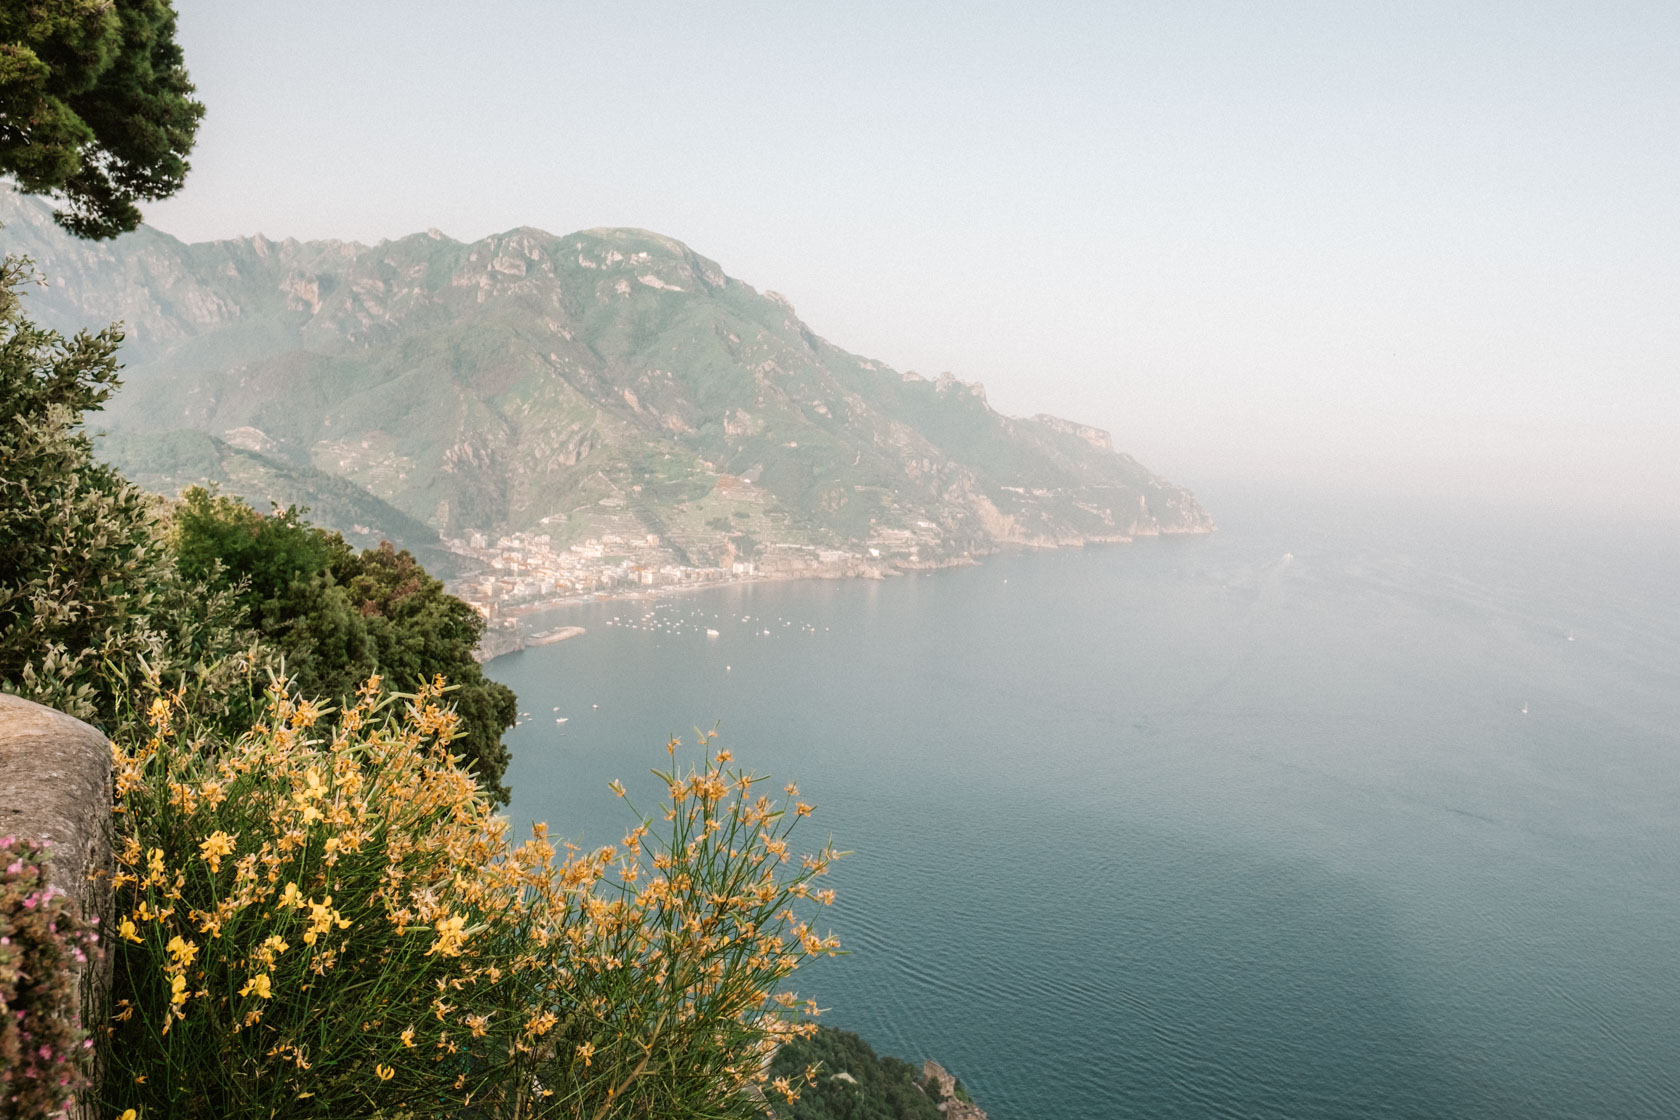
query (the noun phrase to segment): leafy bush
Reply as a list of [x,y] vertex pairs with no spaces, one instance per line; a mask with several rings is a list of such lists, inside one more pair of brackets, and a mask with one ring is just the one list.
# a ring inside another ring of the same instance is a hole
[[335,701],[353,696],[360,683],[375,673],[404,686],[442,674],[457,686],[453,699],[461,720],[461,736],[454,745],[486,790],[505,803],[509,793],[500,781],[510,758],[500,736],[517,720],[517,700],[510,688],[486,678],[473,655],[484,629],[484,620],[466,603],[452,596],[408,553],[385,545],[356,554],[339,535],[311,526],[295,506],[264,515],[239,500],[195,487],[187,490],[171,514],[170,538],[184,578],[234,596],[244,620],[284,657],[287,676],[300,694]]
[[143,1116],[463,1114],[503,1117],[752,1116],[746,1089],[766,1079],[765,1061],[777,1042],[815,1026],[795,1019],[796,997],[776,989],[808,956],[836,951],[794,911],[833,898],[811,886],[835,855],[827,849],[789,868],[788,830],[810,807],[751,795],[758,778],[725,769],[726,752],[666,779],[668,840],[651,842],[652,820],[635,823],[620,847],[559,855],[541,828],[518,849],[507,844],[504,821],[448,748],[459,724],[439,679],[407,698],[383,695],[376,678],[337,717],[274,683],[263,722],[230,744],[194,724],[170,693],[154,696],[148,711],[151,734],[117,751],[119,911],[107,1105]]
[[72,964],[86,964],[95,949],[96,936],[66,903],[62,892],[48,883],[46,851],[38,844],[13,837],[0,838],[0,1116],[25,1120],[61,1115],[87,1084],[86,1050],[91,1044],[73,1008]]
[[68,338],[32,325],[21,313],[16,289],[30,276],[27,263],[9,257],[0,267],[0,687],[116,731],[129,676],[148,668],[173,685],[192,682],[192,693],[219,693],[260,656],[249,633],[242,631],[230,596],[186,583],[175,568],[149,496],[94,459],[90,442],[79,426],[85,413],[99,409],[117,384],[115,351],[122,335],[114,329]]

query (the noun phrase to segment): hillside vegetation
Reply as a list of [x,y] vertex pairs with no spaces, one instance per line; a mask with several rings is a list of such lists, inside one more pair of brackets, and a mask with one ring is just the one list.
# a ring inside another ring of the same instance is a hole
[[954,1110],[984,1120],[984,1114],[975,1107],[961,1081],[953,1078],[952,1093],[945,1096],[939,1079],[897,1057],[878,1055],[867,1042],[854,1033],[825,1026],[802,1038],[793,1039],[780,1046],[771,1064],[771,1075],[806,1084],[798,1099],[773,1105],[776,1120],[941,1120]]

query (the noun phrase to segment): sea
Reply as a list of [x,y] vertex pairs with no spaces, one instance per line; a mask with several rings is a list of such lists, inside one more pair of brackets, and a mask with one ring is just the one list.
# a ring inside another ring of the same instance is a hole
[[585,626],[586,635],[494,660],[488,672],[517,690],[525,717],[511,734],[511,816],[586,845],[616,843],[632,821],[606,784],[622,778],[644,806],[658,801],[666,739],[714,729],[741,764],[797,785],[818,810],[799,826],[808,849],[829,839],[849,853],[830,878],[840,897],[824,916],[849,953],[800,971],[793,986],[885,1054],[939,1061],[962,1079],[993,1119],[1459,1117],[1598,1120],[1680,1116],[1680,526],[1527,508],[1231,488],[1204,491],[1218,532],[1083,549],[996,554],[975,566],[881,581],[740,584],[662,598],[570,604],[534,624]]

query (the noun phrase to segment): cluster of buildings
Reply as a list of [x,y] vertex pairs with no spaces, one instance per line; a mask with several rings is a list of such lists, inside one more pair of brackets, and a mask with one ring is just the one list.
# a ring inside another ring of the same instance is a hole
[[447,541],[448,548],[472,562],[478,569],[456,581],[451,591],[491,619],[512,608],[532,606],[602,592],[629,591],[677,584],[714,582],[755,574],[752,562],[733,562],[729,568],[679,565],[656,533],[633,536],[608,533],[567,546],[556,543],[550,534],[519,532],[490,540],[477,532],[464,539]]
[[453,582],[450,590],[492,621],[564,600],[599,594],[622,594],[750,579],[881,577],[897,566],[876,547],[854,550],[784,543],[763,544],[751,558],[731,555],[724,564],[706,565],[683,564],[657,533],[631,535],[608,533],[567,545],[557,543],[550,534],[519,532],[489,540],[483,533],[445,542],[451,550],[469,560],[474,570]]

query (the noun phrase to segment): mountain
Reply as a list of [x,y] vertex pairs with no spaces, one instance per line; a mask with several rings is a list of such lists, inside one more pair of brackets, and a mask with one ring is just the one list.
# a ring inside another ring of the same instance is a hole
[[[376,547],[382,541],[395,541],[411,551],[432,574],[447,579],[462,570],[461,557],[443,547],[437,531],[346,479],[264,455],[258,447],[250,445],[250,433],[233,433],[227,441],[190,428],[140,434],[129,429],[103,433],[95,442],[100,457],[118,464],[131,481],[149,490],[173,494],[191,483],[214,485],[224,492],[238,495],[259,510],[296,505],[308,507],[311,522],[338,531],[357,549]],[[229,441],[246,438],[244,447]]]
[[[32,256],[51,283],[26,297],[32,315],[60,329],[124,321],[127,384],[106,409],[106,454],[162,488],[211,476],[247,496],[254,475],[280,479],[329,526],[353,516],[399,535],[540,532],[563,544],[617,528],[657,535],[684,562],[715,565],[768,544],[864,550],[918,564],[946,562],[1008,544],[1059,545],[1211,529],[1211,521],[1189,492],[1153,476],[1097,429],[1052,417],[1006,418],[989,407],[981,387],[945,375],[931,380],[847,353],[816,335],[776,292],[759,292],[677,241],[638,229],[597,229],[559,236],[524,227],[468,244],[431,231],[373,245],[250,238],[189,245],[148,227],[106,243],[67,238],[36,199],[0,196],[0,247]],[[348,481],[375,502],[356,514],[326,480]]]

